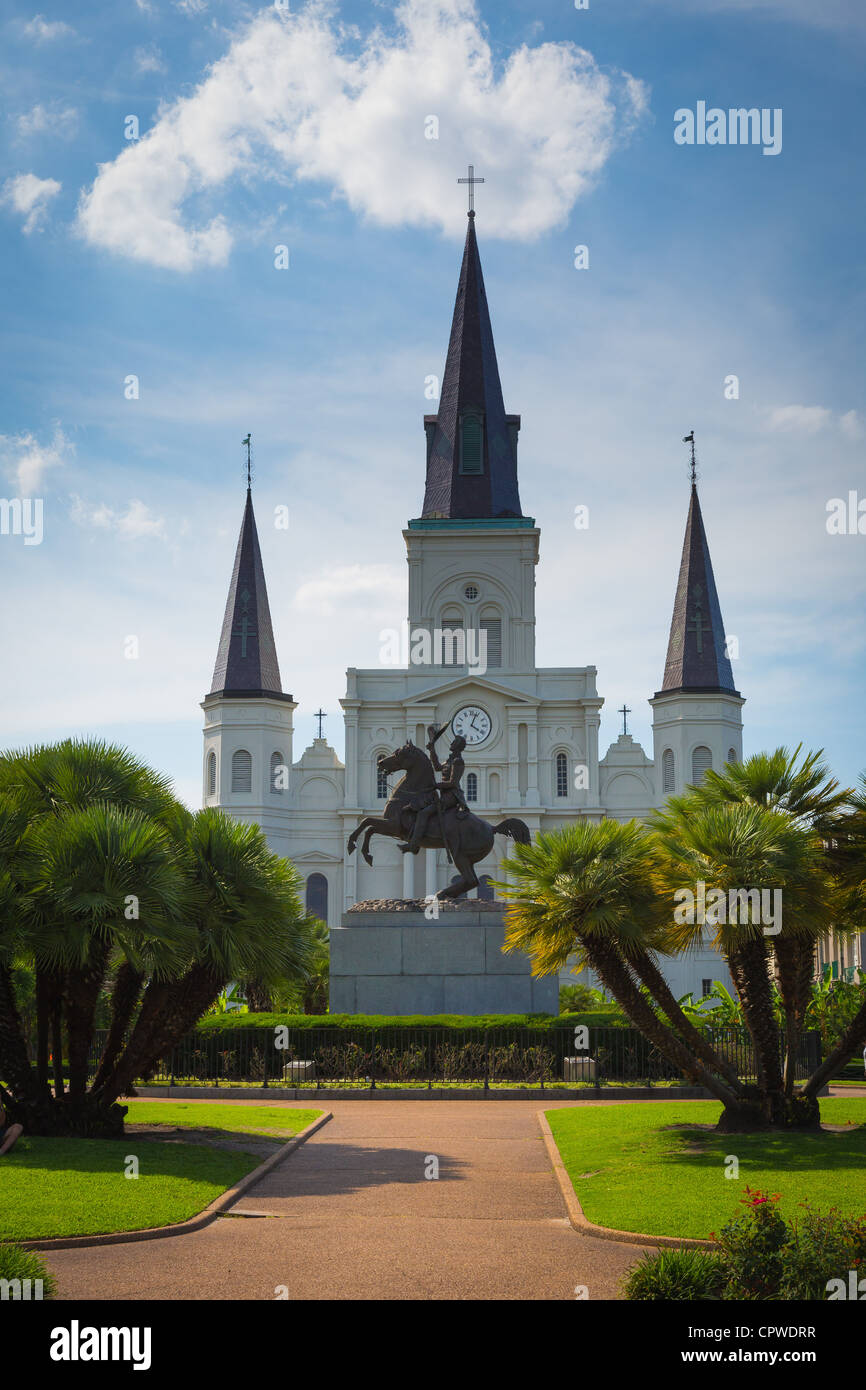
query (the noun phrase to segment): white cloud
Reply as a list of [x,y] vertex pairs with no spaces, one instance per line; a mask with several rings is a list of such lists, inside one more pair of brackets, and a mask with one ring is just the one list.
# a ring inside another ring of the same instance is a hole
[[791,405],[773,408],[769,413],[768,424],[769,430],[814,434],[827,426],[832,421],[832,412],[824,407],[816,406]]
[[0,457],[5,475],[16,483],[20,496],[33,496],[40,491],[46,475],[50,469],[61,467],[74,452],[74,447],[64,434],[59,425],[55,425],[53,437],[49,444],[41,444],[33,434],[25,432],[15,436],[0,436]]
[[175,0],[175,7],[183,13],[194,16],[202,13],[208,8],[207,0]]
[[863,436],[863,426],[858,412],[853,409],[837,417],[830,409],[819,406],[790,405],[771,409],[768,413],[766,422],[768,430],[813,435],[836,424],[846,438],[853,442],[858,442]]
[[31,110],[20,115],[16,123],[19,136],[26,138],[45,133],[59,134],[67,138],[74,134],[78,121],[78,112],[74,107],[55,104],[48,106],[36,104]]
[[63,21],[46,21],[42,14],[38,14],[24,26],[24,34],[39,43],[61,38],[75,33],[74,29]]
[[155,45],[135,49],[134,60],[138,73],[165,73],[167,68],[159,48]]
[[28,235],[38,227],[46,212],[48,204],[60,191],[62,186],[58,181],[51,179],[41,179],[31,173],[16,175],[6,181],[0,194],[0,204],[8,205],[24,217],[23,230]]
[[862,422],[858,413],[856,410],[850,410],[840,417],[839,422],[839,426],[842,432],[847,438],[853,442],[858,442],[863,438],[864,432]]
[[[473,0],[403,0],[396,12],[398,27],[394,36],[375,28],[355,54],[328,8],[312,1],[296,15],[271,8],[259,15],[237,36],[194,93],[163,109],[153,129],[101,170],[79,204],[79,229],[91,244],[153,264],[183,271],[226,262],[234,239],[223,215],[195,223],[194,198],[217,190],[234,176],[307,180],[327,184],[356,211],[383,225],[433,226],[457,235],[465,225],[465,210],[454,179],[470,159],[484,176],[485,235],[530,239],[565,221],[573,205],[598,176],[617,141],[646,108],[646,88],[627,74],[605,75],[588,52],[569,42],[518,47],[498,69]],[[438,139],[425,139],[425,120],[433,115],[439,121]]]
[[393,616],[395,600],[398,612],[403,599],[404,576],[396,567],[383,564],[355,564],[331,569],[300,585],[293,599],[295,608],[310,617],[329,617],[350,607],[359,608],[373,622],[377,613],[383,618]]
[[137,539],[148,537],[166,538],[165,518],[155,515],[147,505],[138,499],[132,499],[124,511],[114,510],[104,503],[94,505],[86,502],[74,493],[70,513],[73,521],[82,526],[115,531],[122,537],[128,539]]

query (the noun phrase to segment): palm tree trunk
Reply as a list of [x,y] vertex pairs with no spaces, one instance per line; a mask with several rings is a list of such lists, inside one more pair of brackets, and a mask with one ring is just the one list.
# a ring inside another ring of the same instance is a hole
[[107,1102],[124,1094],[136,1078],[147,1074],[162,1054],[174,1046],[217,998],[228,982],[224,974],[216,974],[210,966],[197,963],[178,981],[168,982],[151,981],[146,990],[137,1022],[130,1038],[112,1073],[103,1081],[100,1098]]
[[846,1030],[837,1046],[807,1081],[800,1094],[804,1097],[816,1097],[819,1090],[833,1078],[834,1074],[852,1058],[857,1050],[866,1043],[866,1003],[864,1003]]
[[783,1084],[786,1097],[793,1097],[800,1044],[810,997],[814,962],[814,942],[781,935],[774,942],[778,982],[785,1015],[785,1050],[783,1072]]
[[20,1099],[33,1093],[36,1085],[36,1079],[29,1061],[24,1033],[17,1007],[11,971],[8,966],[0,964],[0,1071],[5,1082]]
[[117,972],[112,993],[111,1016],[109,1031],[97,1071],[91,1086],[93,1092],[98,1091],[110,1073],[122,1049],[125,1035],[136,1006],[139,1000],[144,982],[144,975],[135,970],[129,961],[123,961]]
[[724,1058],[718,1054],[702,1033],[691,1022],[682,1010],[653,958],[648,951],[641,950],[635,959],[635,969],[682,1039],[710,1069],[722,1075],[738,1093],[742,1090],[736,1068]]
[[98,949],[92,962],[82,969],[68,972],[65,991],[66,1015],[69,1061],[69,1096],[73,1102],[83,1099],[87,1090],[88,1067],[93,1037],[94,1016],[108,961],[108,946],[103,944]]
[[54,1083],[54,1093],[56,1098],[62,1098],[65,1092],[63,1066],[62,1002],[62,996],[58,993],[54,1001],[51,1017],[51,1029]]
[[772,993],[768,969],[767,949],[764,938],[750,937],[729,952],[729,964],[736,983],[745,1022],[752,1039],[756,1055],[758,1087],[762,1095],[762,1103],[767,1120],[771,1123],[780,1123],[784,1110],[784,1091],[781,1065],[779,1032],[775,1019]]
[[54,992],[54,981],[50,973],[37,965],[36,970],[35,992],[37,1033],[36,1052],[36,1068],[37,1082],[40,1088],[49,1086],[48,1062],[50,1041],[50,1021]]
[[707,1069],[703,1064],[667,1026],[660,1021],[641,993],[630,969],[613,943],[600,941],[596,938],[580,938],[589,963],[635,1024],[669,1061],[679,1068],[687,1078],[706,1087],[726,1108],[738,1109],[742,1097],[728,1085]]

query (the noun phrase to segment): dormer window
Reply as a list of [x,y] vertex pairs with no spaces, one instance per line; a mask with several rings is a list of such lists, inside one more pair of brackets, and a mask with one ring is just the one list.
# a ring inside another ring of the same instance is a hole
[[464,474],[479,475],[483,473],[483,421],[481,415],[470,413],[462,417],[460,425],[460,472]]

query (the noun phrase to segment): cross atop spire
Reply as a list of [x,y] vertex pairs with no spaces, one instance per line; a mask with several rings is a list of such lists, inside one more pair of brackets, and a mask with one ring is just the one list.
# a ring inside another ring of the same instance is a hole
[[690,444],[691,451],[690,470],[691,483],[694,488],[698,477],[696,465],[695,444],[694,430],[692,430],[689,435],[683,437],[683,442]]
[[623,734],[624,736],[628,734],[627,723],[627,715],[632,712],[631,709],[625,705],[617,711],[623,715]]
[[242,442],[242,446],[245,446],[247,450],[247,486],[249,491],[251,488],[251,432],[246,437]]
[[486,179],[476,177],[474,171],[474,165],[470,164],[468,167],[468,177],[457,179],[458,184],[464,184],[468,185],[468,214],[469,218],[474,218],[475,214],[474,205],[474,186],[477,184],[483,184]]
[[314,718],[318,720],[319,727],[317,736],[320,741],[323,737],[322,724],[323,719],[327,717],[327,713],[323,711],[320,706],[320,710],[314,714]]

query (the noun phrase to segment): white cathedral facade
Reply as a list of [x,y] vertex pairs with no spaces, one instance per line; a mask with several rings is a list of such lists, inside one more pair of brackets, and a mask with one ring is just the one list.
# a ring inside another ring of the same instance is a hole
[[[579,820],[643,818],[669,795],[742,754],[742,698],[735,689],[697,492],[692,489],[662,687],[653,695],[653,756],[624,733],[600,756],[600,707],[596,667],[536,667],[535,567],[539,561],[540,530],[522,510],[518,487],[517,447],[521,418],[505,412],[474,224],[470,215],[438,412],[424,419],[427,461],[424,509],[403,531],[408,567],[406,665],[347,670],[344,699],[345,763],[321,736],[295,758],[292,697],[282,689],[251,495],[248,490],[211,689],[204,701],[203,803],[262,827],[272,850],[292,860],[305,880],[307,907],[334,927],[358,900],[433,896],[454,874],[443,849],[403,855],[394,840],[373,837],[373,867],[345,850],[349,835],[363,817],[381,812],[389,792],[376,760],[408,740],[425,745],[428,725],[447,726],[438,747],[443,759],[454,730],[466,736],[464,793],[472,809],[491,822],[518,815],[533,834]],[[675,993],[705,993],[712,980],[731,984],[722,960],[710,948],[666,968]],[[510,844],[499,836],[489,859],[476,866],[488,897]]]

